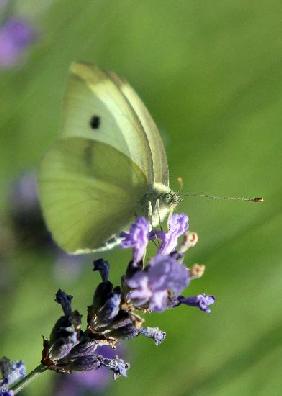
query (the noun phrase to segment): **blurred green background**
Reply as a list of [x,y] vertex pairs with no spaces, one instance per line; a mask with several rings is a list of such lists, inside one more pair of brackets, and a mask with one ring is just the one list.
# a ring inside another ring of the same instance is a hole
[[[180,209],[190,215],[191,230],[199,232],[200,242],[186,258],[187,264],[198,262],[208,265],[205,276],[190,286],[189,294],[206,291],[217,296],[217,301],[210,316],[196,310],[183,308],[149,316],[148,322],[167,331],[167,341],[157,348],[148,340],[139,338],[129,342],[131,367],[128,378],[116,381],[106,394],[110,396],[132,395],[191,396],[281,395],[282,314],[281,172],[282,126],[282,3],[278,0],[265,0],[254,2],[227,0],[202,1],[194,0],[79,0],[36,1],[26,0],[15,3],[15,13],[27,17],[39,31],[38,41],[27,54],[24,64],[0,73],[0,153],[1,223],[5,222],[7,210],[7,192],[12,180],[25,170],[38,167],[41,157],[57,136],[61,114],[61,105],[69,63],[74,60],[94,62],[127,78],[143,99],[157,123],[165,141],[170,169],[172,187],[177,188],[177,176],[183,176],[186,191],[202,191],[218,194],[264,196],[266,202],[261,205],[247,203],[204,200],[200,198],[186,198]],[[73,305],[83,312],[90,302],[97,279],[91,272],[91,257],[86,257],[82,272],[76,277],[55,277],[53,255],[25,248],[11,249],[2,237],[0,336],[0,353],[15,359],[24,359],[29,371],[39,362],[41,351],[41,335],[49,336],[53,321],[59,316],[59,308],[53,301],[55,292],[59,286],[75,296]],[[50,395],[55,373],[41,375],[28,389],[26,395]],[[114,279],[118,279],[126,264],[127,254],[116,251],[109,255]]]

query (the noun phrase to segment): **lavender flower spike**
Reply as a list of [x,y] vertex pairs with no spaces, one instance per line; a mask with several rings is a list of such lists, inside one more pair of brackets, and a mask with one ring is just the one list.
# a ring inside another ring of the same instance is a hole
[[133,258],[134,264],[138,263],[142,260],[147,248],[149,232],[150,225],[148,221],[143,217],[138,217],[136,222],[131,225],[129,232],[122,232],[120,236],[123,238],[121,242],[121,248],[133,248]]
[[207,295],[203,293],[196,296],[187,297],[179,296],[178,299],[179,304],[177,305],[183,304],[197,307],[202,311],[208,313],[212,312],[208,305],[211,305],[215,303],[215,297],[213,296]]

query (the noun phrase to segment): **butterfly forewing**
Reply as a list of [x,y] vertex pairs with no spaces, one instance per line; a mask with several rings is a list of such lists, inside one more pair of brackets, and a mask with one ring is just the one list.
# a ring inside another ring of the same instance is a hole
[[125,97],[129,107],[134,112],[139,123],[145,134],[152,157],[153,167],[153,176],[154,182],[169,186],[169,174],[166,154],[164,146],[157,127],[148,110],[135,91],[126,80],[120,78],[114,73],[109,73],[109,75],[113,81],[117,86],[124,97]]
[[[147,138],[138,121],[135,114],[129,106],[127,101],[121,93],[119,89],[107,75],[95,66],[84,64],[72,64],[71,71],[64,103],[64,112],[63,135],[64,137],[76,136],[83,137],[106,143],[123,153],[141,169],[148,179],[148,184],[153,183],[153,162]],[[97,128],[93,128],[91,124],[93,117],[99,118],[99,124]]]

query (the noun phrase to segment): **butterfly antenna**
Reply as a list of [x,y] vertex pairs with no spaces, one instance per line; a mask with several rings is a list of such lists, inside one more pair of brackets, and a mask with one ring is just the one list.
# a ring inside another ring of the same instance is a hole
[[245,201],[249,202],[260,203],[264,202],[264,201],[263,197],[243,197],[225,196],[221,196],[211,195],[204,193],[186,193],[182,195],[184,196],[193,197],[198,197],[210,199],[215,200],[228,200]]

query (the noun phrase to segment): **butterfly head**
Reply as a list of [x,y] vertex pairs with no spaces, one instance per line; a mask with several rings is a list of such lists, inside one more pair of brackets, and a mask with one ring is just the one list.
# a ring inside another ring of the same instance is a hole
[[160,203],[164,205],[164,206],[173,207],[177,206],[183,199],[178,193],[171,190],[171,191],[160,194],[159,199],[160,199]]
[[176,207],[182,200],[181,196],[178,193],[171,190],[169,190],[165,192],[158,192],[157,196],[157,200],[155,205],[153,208],[152,224],[157,225],[167,217]]
[[147,217],[151,218],[153,225],[157,225],[166,218],[167,215],[182,201],[182,197],[178,193],[173,191],[167,186],[159,184],[155,184],[153,188],[148,190],[141,200],[139,209],[138,213]]

